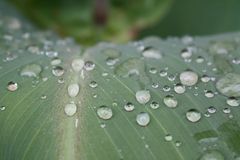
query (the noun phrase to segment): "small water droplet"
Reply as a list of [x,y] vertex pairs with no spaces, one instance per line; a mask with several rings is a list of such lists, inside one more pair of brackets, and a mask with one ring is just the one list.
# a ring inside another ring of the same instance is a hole
[[194,122],[194,123],[199,121],[201,118],[201,114],[198,110],[194,109],[191,109],[187,111],[186,116],[187,120],[191,121],[189,122]]
[[36,64],[28,64],[30,65],[25,65],[27,66],[23,67],[20,73],[21,76],[34,77],[38,77],[41,71],[42,71],[42,67],[40,65]]
[[229,97],[226,102],[229,106],[233,106],[234,107],[239,106],[239,100],[237,98],[233,97]]
[[197,63],[203,63],[205,60],[202,56],[198,56],[196,60]]
[[209,82],[211,79],[208,75],[204,75],[201,77],[201,81],[205,83]]
[[169,142],[173,140],[173,136],[170,134],[166,134],[168,135],[165,135],[164,139],[168,142]]
[[128,103],[124,105],[124,107],[125,111],[129,112],[134,110],[135,108],[135,106],[130,102],[128,102]]
[[214,97],[214,93],[211,91],[206,91],[205,94],[206,97],[209,98],[213,98]]
[[185,59],[187,59],[191,58],[192,54],[192,51],[190,49],[186,48],[182,50],[181,53],[181,57]]
[[157,69],[153,67],[151,68],[150,68],[149,72],[153,74],[156,74],[157,73]]
[[159,73],[160,76],[163,77],[167,76],[168,72],[165,70],[160,70]]
[[105,123],[101,123],[100,126],[101,128],[105,128],[106,126],[106,124]]
[[208,107],[207,111],[211,114],[216,113],[217,109],[213,106],[209,106],[211,107]]
[[165,92],[169,92],[171,89],[171,87],[167,85],[164,85],[163,88],[164,93]]
[[175,144],[176,147],[180,147],[182,144],[182,142],[180,141],[176,141]]
[[17,90],[18,88],[18,84],[12,81],[10,81],[7,86],[7,89],[12,92]]
[[6,108],[5,106],[0,106],[0,111],[4,111]]
[[112,109],[106,106],[100,106],[97,110],[97,114],[99,117],[100,118],[106,120],[110,119],[111,117],[112,119],[113,114]]
[[76,97],[78,94],[80,89],[79,84],[75,83],[68,85],[68,95],[71,97]]
[[64,69],[60,66],[55,66],[52,70],[52,72],[54,76],[58,76],[58,77],[63,75],[64,73]]
[[179,83],[174,86],[174,91],[179,94],[183,94],[186,90],[185,86],[183,86],[183,85]]
[[177,99],[173,96],[172,95],[168,95],[164,97],[163,101],[166,106],[170,108],[176,108],[178,104],[178,103]]
[[112,66],[116,64],[119,60],[120,59],[109,57],[106,59],[106,63],[108,66]]
[[154,102],[151,103],[150,106],[152,109],[156,109],[159,108],[160,104],[159,106],[159,103],[154,101]]
[[136,121],[138,125],[143,126],[147,126],[150,122],[150,115],[146,112],[143,112],[139,113],[136,117]]
[[72,61],[71,65],[74,71],[77,72],[81,71],[83,69],[84,65],[84,61],[81,59],[78,58],[73,60]]
[[41,99],[43,100],[47,98],[47,96],[45,95],[41,95]]
[[95,68],[95,64],[91,61],[86,61],[84,65],[85,70],[90,71],[94,69]]
[[180,80],[183,85],[188,86],[192,86],[196,84],[198,80],[198,76],[195,72],[189,71],[185,71],[181,73],[180,76]]
[[147,90],[139,90],[141,91],[137,91],[135,95],[137,101],[141,104],[145,104],[150,100],[151,96],[149,91]]
[[157,83],[152,83],[152,88],[156,88],[155,89],[159,87],[159,84]]
[[61,79],[58,79],[58,83],[61,84],[63,84],[65,82],[63,78],[59,78]]
[[170,81],[174,81],[176,78],[176,76],[172,74],[171,73],[168,77],[169,82]]
[[72,116],[77,112],[77,108],[76,104],[70,103],[68,104],[66,104],[64,110],[65,114],[68,116]]
[[223,113],[227,114],[231,113],[231,109],[229,107],[225,107],[223,110]]
[[51,65],[54,66],[61,64],[62,61],[60,61],[62,60],[57,57],[54,57],[51,61]]
[[89,84],[90,87],[92,88],[96,88],[98,85],[96,81],[91,81]]

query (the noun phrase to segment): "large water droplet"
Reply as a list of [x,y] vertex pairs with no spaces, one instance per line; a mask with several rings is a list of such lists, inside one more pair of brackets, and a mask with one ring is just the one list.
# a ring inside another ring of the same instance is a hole
[[150,118],[149,114],[145,112],[142,112],[138,114],[136,118],[137,124],[141,126],[147,126],[150,122]]
[[63,68],[59,66],[55,66],[52,70],[52,72],[54,76],[58,76],[58,77],[63,75],[64,73],[64,69]]
[[178,103],[177,99],[173,96],[172,95],[168,95],[164,97],[163,101],[166,106],[170,108],[176,108],[178,104]]
[[220,93],[222,93],[224,95],[231,97],[231,96],[235,97],[239,97],[240,95],[240,75],[238,74],[233,73],[229,73],[227,74],[223,77],[217,81],[216,86],[216,87]]
[[100,106],[97,110],[97,114],[99,117],[100,118],[106,120],[110,119],[111,117],[112,119],[113,114],[112,109],[106,106]]
[[236,107],[240,105],[239,100],[237,98],[233,97],[229,97],[226,102],[229,106],[231,106]]
[[196,84],[198,80],[198,76],[195,72],[189,71],[185,71],[181,73],[180,76],[180,80],[183,85],[188,86],[192,86]]
[[141,91],[137,91],[135,95],[137,101],[141,104],[145,104],[150,100],[151,96],[149,91],[147,90],[139,90]]
[[36,64],[28,64],[30,65],[25,65],[27,66],[23,67],[20,73],[21,76],[34,77],[38,77],[41,71],[42,71],[42,67],[40,65]]
[[194,109],[191,109],[187,111],[186,116],[187,120],[189,120],[191,122],[198,122],[201,118],[201,114],[198,110]]
[[68,86],[68,93],[70,97],[76,97],[78,94],[80,89],[79,84],[75,83],[71,84]]
[[10,81],[7,86],[7,89],[12,92],[17,90],[18,88],[18,84],[12,81]]
[[70,103],[68,104],[66,104],[64,110],[66,115],[68,116],[72,116],[77,112],[77,108],[76,104]]
[[78,72],[82,70],[84,66],[84,61],[83,60],[78,58],[79,59],[74,59],[71,64],[72,67],[75,72]]
[[151,47],[148,47],[144,49],[142,53],[142,55],[146,58],[161,59],[162,57],[162,52],[161,54],[160,50],[155,49]]
[[224,160],[225,159],[223,155],[221,154],[223,153],[219,153],[221,152],[214,150],[210,150],[212,151],[208,151],[201,156],[200,160]]

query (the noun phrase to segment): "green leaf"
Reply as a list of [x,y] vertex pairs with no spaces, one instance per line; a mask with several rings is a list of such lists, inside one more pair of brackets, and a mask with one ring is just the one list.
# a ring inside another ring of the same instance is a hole
[[[184,39],[172,38],[165,40],[155,37],[146,38],[140,41],[121,45],[102,42],[90,48],[83,48],[75,44],[72,39],[60,39],[51,32],[38,32],[24,20],[11,14],[5,14],[12,9],[2,4],[4,10],[0,10],[0,30],[1,34],[0,45],[0,127],[0,160],[26,160],[31,159],[38,160],[107,160],[123,159],[130,160],[207,160],[211,159],[220,160],[238,160],[240,155],[240,123],[239,97],[232,97],[238,94],[239,82],[238,77],[240,73],[239,66],[240,33],[227,34],[205,37],[189,37]],[[215,62],[215,57],[221,57],[220,62],[224,60],[224,65],[222,66]],[[229,80],[229,74],[234,75],[234,79]],[[225,74],[231,67],[231,73]],[[230,44],[235,47],[226,47]]]

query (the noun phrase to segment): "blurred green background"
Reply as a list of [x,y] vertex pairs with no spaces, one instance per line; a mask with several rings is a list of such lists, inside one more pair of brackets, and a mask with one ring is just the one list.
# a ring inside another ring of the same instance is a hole
[[203,35],[227,32],[232,32],[240,30],[240,0],[8,0],[13,4],[27,17],[38,26],[44,29],[50,29],[54,30],[59,34],[63,36],[69,36],[73,37],[82,44],[93,44],[99,41],[124,42],[135,39],[139,39],[151,35],[164,37],[171,36],[196,35]]

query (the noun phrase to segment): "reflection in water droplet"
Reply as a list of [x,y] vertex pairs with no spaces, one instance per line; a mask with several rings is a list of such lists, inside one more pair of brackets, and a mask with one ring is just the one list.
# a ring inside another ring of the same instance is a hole
[[7,86],[7,89],[12,92],[17,90],[18,88],[18,84],[12,81],[10,81]]
[[174,91],[179,94],[183,94],[186,90],[184,85],[183,87],[183,85],[179,83],[174,86]]
[[198,80],[198,76],[195,72],[189,71],[185,71],[181,73],[180,76],[180,80],[183,85],[188,86],[192,86],[196,84]]
[[234,97],[229,97],[226,102],[229,106],[235,106],[233,107],[238,106],[239,106],[239,100]]
[[216,150],[211,150],[206,152],[201,156],[200,160],[224,160],[225,159],[223,155],[223,154]]
[[187,111],[186,116],[187,120],[189,120],[191,122],[198,122],[201,118],[201,114],[198,110],[194,109],[191,109]]
[[34,77],[38,77],[40,73],[42,70],[41,66],[37,64],[28,64],[30,65],[25,65],[27,66],[23,67],[20,73],[21,76]]
[[152,88],[156,88],[155,89],[159,87],[159,84],[157,83],[152,83]]
[[223,109],[223,113],[227,114],[231,113],[231,109],[227,107]]
[[145,104],[150,100],[151,96],[149,91],[147,90],[139,90],[141,91],[137,91],[135,95],[137,101],[141,104]]
[[150,122],[150,117],[148,113],[146,112],[143,112],[139,113],[136,117],[137,124],[141,126],[147,126]]
[[54,51],[47,51],[45,52],[46,56],[47,56],[51,58],[56,57],[58,56],[58,52]]
[[205,83],[209,82],[211,79],[208,75],[204,75],[201,77],[201,81]]
[[173,140],[173,136],[170,134],[166,134],[168,135],[165,135],[164,139],[169,142]]
[[178,104],[178,101],[177,100],[174,96],[170,95],[166,95],[168,96],[164,97],[163,101],[166,106],[170,108],[176,108]]
[[128,102],[128,103],[124,105],[125,112],[126,111],[128,111],[129,112],[134,110],[135,108],[135,106],[130,102]]
[[169,82],[170,81],[174,81],[176,78],[176,76],[172,74],[171,73],[168,77]]
[[71,97],[76,97],[78,94],[80,89],[79,84],[75,83],[68,85],[68,95]]
[[214,106],[209,106],[211,107],[208,107],[207,111],[211,114],[215,113],[217,110]]
[[83,69],[84,65],[84,61],[81,59],[78,58],[73,60],[72,61],[71,65],[74,71],[77,72],[81,71]]
[[159,108],[160,104],[159,106],[159,103],[158,103],[154,101],[154,102],[151,103],[150,106],[152,109],[156,109]]
[[85,70],[90,71],[94,69],[95,68],[95,64],[91,61],[86,61],[84,65]]
[[160,72],[159,70],[159,74],[162,78],[163,77],[167,76],[168,72],[165,70],[161,70]]
[[166,85],[163,86],[163,91],[165,92],[169,92],[171,90],[170,86]]
[[106,106],[100,106],[97,110],[97,114],[99,117],[100,118],[106,120],[110,119],[111,117],[112,119],[113,114],[112,109]]
[[68,104],[66,104],[64,110],[65,114],[68,116],[72,116],[77,112],[77,108],[76,104],[70,103]]
[[96,81],[91,81],[89,85],[91,88],[96,88],[98,85]]
[[213,98],[214,97],[214,93],[211,91],[206,91],[205,94],[206,97],[209,98]]
[[56,76],[62,76],[64,73],[64,69],[60,66],[55,66],[52,70],[53,75]]

